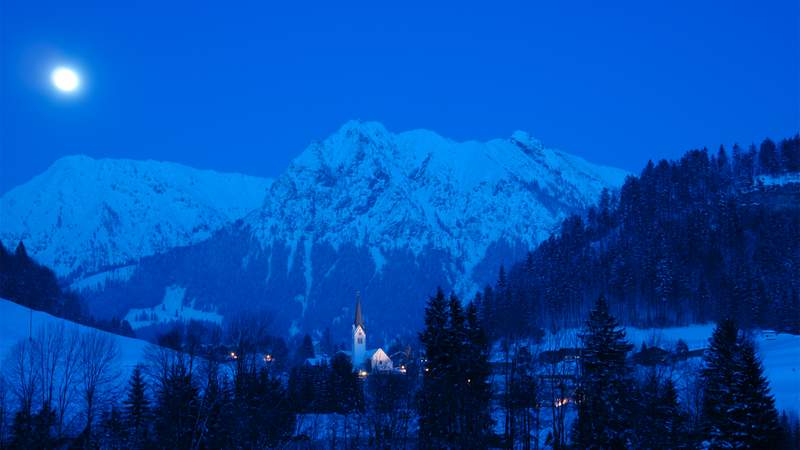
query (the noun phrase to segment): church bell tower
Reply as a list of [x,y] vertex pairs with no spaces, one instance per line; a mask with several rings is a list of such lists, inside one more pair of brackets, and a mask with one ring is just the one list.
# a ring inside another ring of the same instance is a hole
[[356,292],[356,306],[354,324],[353,322],[352,330],[353,344],[352,359],[353,366],[358,370],[363,365],[366,352],[366,335],[362,315],[360,292]]

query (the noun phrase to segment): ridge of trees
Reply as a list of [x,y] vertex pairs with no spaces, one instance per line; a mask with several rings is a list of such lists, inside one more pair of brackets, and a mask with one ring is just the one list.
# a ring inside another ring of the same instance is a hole
[[0,297],[13,301],[18,304],[78,323],[114,333],[131,337],[135,335],[127,321],[114,318],[107,320],[97,320],[89,314],[82,299],[77,293],[62,289],[54,272],[49,268],[40,264],[28,255],[24,242],[20,241],[13,253],[6,249],[4,245],[0,244]]
[[[711,157],[706,149],[689,151],[678,161],[649,162],[639,176],[629,176],[618,192],[603,191],[597,204],[584,215],[565,218],[558,233],[542,243],[523,260],[506,271],[501,267],[497,282],[475,297],[488,329],[531,336],[545,329],[579,325],[581,317],[590,310],[593,299],[604,292],[611,308],[624,324],[647,327],[701,323],[730,317],[746,328],[756,326],[800,333],[800,182],[796,179],[800,169],[800,135],[775,143],[771,139],[745,149],[734,144],[731,156],[723,146]],[[784,175],[794,181],[782,185],[779,178]]]

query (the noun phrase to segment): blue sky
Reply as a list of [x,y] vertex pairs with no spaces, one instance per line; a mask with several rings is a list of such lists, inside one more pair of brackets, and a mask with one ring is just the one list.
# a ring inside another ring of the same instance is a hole
[[[289,2],[71,1],[3,0],[0,5],[0,192],[26,181],[63,155],[81,153],[92,156],[171,160],[197,167],[267,176],[277,175],[311,140],[324,138],[349,119],[378,120],[394,131],[424,127],[458,140],[504,137],[517,129],[529,131],[546,145],[577,154],[592,161],[638,171],[649,158],[677,157],[689,148],[786,137],[800,130],[800,13],[797,0],[766,2],[447,2]],[[68,97],[54,92],[49,82],[49,72],[58,64],[74,65],[82,73],[84,86],[79,95]]]

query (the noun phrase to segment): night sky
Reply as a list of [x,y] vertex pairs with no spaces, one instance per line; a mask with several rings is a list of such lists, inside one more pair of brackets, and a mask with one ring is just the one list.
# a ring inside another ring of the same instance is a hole
[[[458,140],[508,137],[516,128],[529,131],[546,145],[577,154],[592,161],[638,171],[650,158],[677,157],[690,148],[787,137],[800,130],[800,13],[797,1],[655,2],[545,2],[442,2],[433,8],[426,2],[321,2],[79,1],[0,0],[0,194],[46,169],[55,159],[68,154],[177,161],[191,166],[266,176],[277,176],[310,141],[326,137],[348,119],[380,120],[393,132],[424,127]],[[66,64],[81,72],[83,87],[75,96],[56,92],[49,81],[51,69]]]

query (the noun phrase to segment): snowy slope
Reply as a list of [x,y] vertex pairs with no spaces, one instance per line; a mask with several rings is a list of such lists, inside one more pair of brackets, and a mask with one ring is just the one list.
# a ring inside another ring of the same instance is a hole
[[[550,235],[563,218],[596,202],[601,189],[620,187],[627,173],[621,170],[593,165],[580,158],[546,147],[526,133],[517,131],[510,138],[479,142],[455,142],[426,129],[394,134],[378,123],[350,121],[330,137],[307,148],[274,183],[263,208],[247,217],[245,221],[265,249],[280,241],[290,246],[288,267],[293,267],[294,259],[306,257],[313,245],[325,243],[337,249],[346,243],[368,248],[377,272],[386,264],[385,253],[398,249],[408,249],[416,256],[428,249],[444,251],[455,263],[449,274],[459,292],[475,288],[472,271],[485,257],[490,246],[499,242],[531,248]],[[307,283],[313,283],[314,267],[305,266]]]
[[[756,330],[751,336],[755,344],[759,356],[762,360],[765,374],[769,382],[772,393],[775,397],[777,407],[779,411],[784,410],[800,412],[800,336],[783,333],[767,338],[763,332]],[[706,348],[715,326],[711,324],[699,324],[685,327],[673,327],[661,329],[649,329],[627,328],[626,333],[629,340],[638,349],[642,342],[650,345],[654,344],[666,349],[673,349],[679,338],[688,344],[689,349],[697,349]]]
[[189,321],[189,320],[210,322],[220,324],[222,323],[223,317],[212,311],[201,311],[194,308],[193,302],[186,305],[184,303],[186,289],[176,286],[169,286],[165,291],[163,301],[159,304],[151,308],[131,309],[125,317],[133,329],[138,329],[146,326],[170,322],[178,320]]
[[[758,329],[750,333],[764,368],[764,373],[769,382],[771,393],[775,396],[776,409],[781,410],[800,412],[800,335],[781,333],[770,337]],[[679,327],[657,328],[643,328],[625,327],[626,339],[638,350],[643,343],[649,346],[655,346],[672,351],[679,340],[683,340],[690,350],[706,349],[716,324],[710,323]],[[578,329],[567,329],[553,335],[548,334],[540,350],[546,350],[554,347],[578,347]],[[500,362],[503,357],[499,349],[494,352],[495,359]],[[696,370],[698,366],[690,366],[690,370]]]
[[[25,307],[8,300],[0,298],[0,362],[4,361],[10,349],[18,342],[29,338],[30,310]],[[142,340],[125,337],[105,332],[101,332],[111,337],[115,342],[119,350],[119,363],[126,372],[133,368],[136,364],[143,363],[145,349],[152,344]],[[55,317],[43,312],[34,311],[32,317],[33,336],[37,335],[38,330],[45,326],[62,323],[69,328],[76,327],[80,333],[87,333],[97,329],[76,324],[67,320]],[[122,379],[127,380],[127,373]]]
[[[46,171],[26,183],[11,190],[0,198],[0,240],[11,249],[24,239],[28,252],[40,262],[54,269],[58,275],[65,278],[85,276],[133,262],[139,258],[162,252],[173,247],[188,245],[209,237],[215,230],[241,217],[261,204],[270,180],[236,174],[227,174],[194,169],[174,163],[90,158],[85,156],[70,156],[58,160]],[[79,288],[103,282],[106,276],[126,278],[130,272],[100,274]]]

